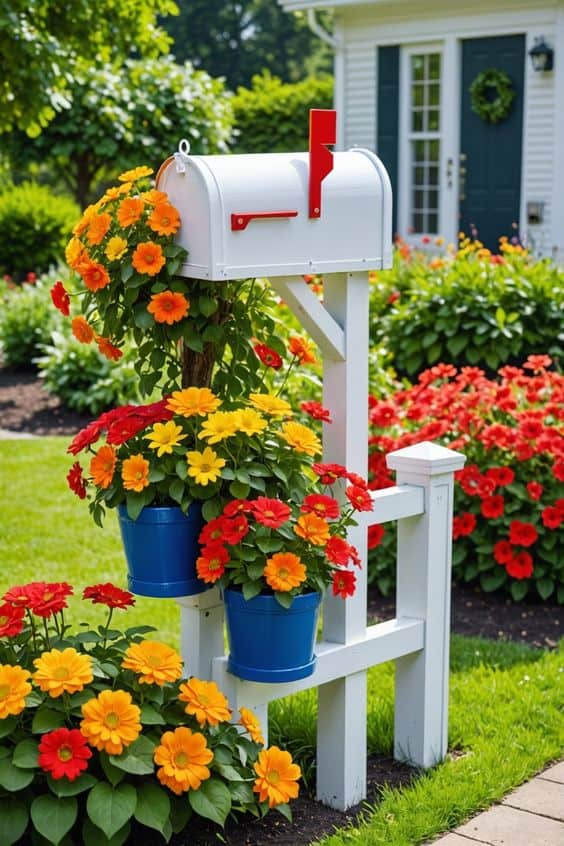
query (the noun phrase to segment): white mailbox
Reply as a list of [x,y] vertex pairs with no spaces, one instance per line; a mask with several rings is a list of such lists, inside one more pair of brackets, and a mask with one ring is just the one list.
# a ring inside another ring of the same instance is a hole
[[[296,153],[192,156],[182,149],[161,166],[156,187],[167,192],[173,205],[179,210],[182,223],[176,240],[188,250],[188,257],[180,272],[189,277],[214,280],[378,269],[392,265],[392,199],[390,182],[384,167],[374,152],[360,148],[333,154],[323,145],[332,141],[326,134],[305,153]],[[334,112],[318,112],[326,117]]]

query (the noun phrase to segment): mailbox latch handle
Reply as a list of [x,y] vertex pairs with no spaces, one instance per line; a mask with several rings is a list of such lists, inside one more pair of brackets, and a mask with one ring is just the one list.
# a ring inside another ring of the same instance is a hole
[[269,211],[255,212],[231,213],[231,231],[237,231],[245,230],[251,220],[255,219],[288,218],[293,218],[298,216],[298,210],[286,210],[282,211]]

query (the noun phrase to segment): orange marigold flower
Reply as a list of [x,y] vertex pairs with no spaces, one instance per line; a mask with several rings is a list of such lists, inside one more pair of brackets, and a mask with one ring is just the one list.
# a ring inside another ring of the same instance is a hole
[[292,553],[279,552],[267,559],[266,565],[264,569],[264,574],[266,582],[273,590],[282,592],[289,591],[298,586],[306,580],[306,569],[298,556]]
[[169,199],[167,193],[160,191],[156,189],[149,189],[151,190],[142,193],[141,196],[144,201],[150,205],[154,205],[162,203],[167,203]]
[[255,713],[251,710],[242,706],[239,710],[240,712],[240,717],[239,724],[242,725],[254,742],[264,745],[264,738],[262,734],[260,723]]
[[122,357],[123,351],[111,343],[109,339],[96,334],[95,339],[100,353],[106,357],[107,359],[117,361]]
[[120,204],[117,215],[119,224],[124,228],[132,225],[140,219],[144,209],[144,204],[142,200],[138,198],[125,198]]
[[71,329],[74,336],[80,343],[84,343],[86,344],[91,343],[95,336],[94,331],[83,316],[80,315],[72,319],[71,324]]
[[28,681],[30,677],[30,673],[26,670],[18,666],[6,665],[0,665],[0,718],[2,720],[11,715],[16,715],[25,709],[25,697],[31,692],[32,688]]
[[186,703],[185,710],[187,714],[194,715],[201,727],[207,724],[214,726],[230,719],[231,715],[228,700],[219,689],[215,682],[209,681],[203,681],[194,677],[180,685],[179,700]]
[[84,211],[82,216],[78,223],[74,226],[73,233],[74,235],[79,236],[83,234],[88,228],[93,217],[97,215],[100,207],[98,203],[88,206]]
[[105,266],[99,263],[88,260],[79,264],[78,271],[83,279],[85,286],[93,292],[105,288],[111,281]]
[[314,364],[318,362],[313,352],[311,343],[307,339],[295,336],[289,339],[288,349],[291,354],[297,358],[300,364]]
[[276,745],[269,748],[261,750],[257,761],[254,766],[257,777],[252,790],[259,794],[259,801],[262,802],[267,800],[270,808],[287,803],[290,799],[297,798],[299,791],[299,786],[297,782],[301,777],[301,771],[299,766],[293,762],[289,752],[280,750]]
[[140,492],[149,485],[148,475],[149,471],[149,462],[140,454],[136,454],[123,461],[121,474],[125,489]]
[[99,245],[110,228],[111,222],[111,216],[107,213],[102,213],[92,217],[89,224],[87,234],[87,239],[90,245]]
[[90,464],[90,473],[93,479],[95,485],[104,489],[109,487],[113,479],[116,462],[116,453],[112,446],[104,444],[92,458]]
[[81,709],[84,718],[81,722],[80,729],[90,745],[110,755],[122,755],[123,749],[135,741],[141,732],[141,724],[140,720],[141,712],[138,706],[133,704],[131,695],[127,692],[122,690],[103,690],[97,697],[85,703]]
[[147,309],[153,315],[156,322],[162,323],[166,323],[170,325],[181,320],[187,315],[190,304],[183,294],[170,291],[163,291],[163,292],[153,295]]
[[330,532],[329,525],[325,519],[320,517],[314,513],[308,513],[300,515],[294,528],[295,533],[313,545],[321,546],[325,546],[330,536]]
[[153,174],[154,170],[147,166],[138,166],[138,167],[128,170],[118,176],[118,180],[122,182],[133,182],[143,178],[148,177]]
[[67,692],[72,694],[80,691],[93,680],[91,657],[79,653],[71,646],[61,651],[56,648],[44,653],[33,661],[36,670],[33,675],[33,680],[43,692],[47,692],[51,698],[56,698]]
[[161,686],[168,682],[174,682],[182,676],[182,659],[178,653],[168,645],[155,641],[145,640],[139,643],[132,643],[126,651],[122,665],[123,669],[129,669],[138,674],[138,682],[146,684],[155,684]]
[[151,229],[161,235],[167,235],[174,234],[180,226],[180,217],[177,209],[168,202],[156,204],[147,221],[148,224]]
[[199,732],[192,732],[189,728],[181,726],[172,731],[167,731],[162,735],[160,745],[154,750],[154,762],[160,767],[157,771],[158,780],[178,795],[190,789],[198,790],[202,782],[208,779],[211,774],[207,766],[213,759],[213,754],[207,746],[207,742],[205,736]]
[[166,263],[166,259],[160,246],[154,242],[148,241],[139,244],[133,254],[132,259],[133,266],[139,273],[151,276],[157,275]]

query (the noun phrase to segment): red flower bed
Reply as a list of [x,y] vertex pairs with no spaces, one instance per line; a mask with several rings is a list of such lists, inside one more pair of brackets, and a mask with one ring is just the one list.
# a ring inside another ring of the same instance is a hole
[[[564,376],[548,369],[552,362],[548,355],[531,355],[521,367],[503,366],[495,379],[488,379],[480,368],[440,364],[422,373],[417,383],[382,400],[370,397],[371,436],[369,441],[371,485],[375,490],[395,483],[385,464],[385,453],[431,439],[467,455],[465,468],[456,474],[453,565],[455,578],[470,582],[478,579],[485,592],[505,588],[516,601],[522,599],[532,588],[543,600],[554,595],[559,603],[564,603],[564,547],[562,525],[564,521]],[[371,552],[371,579],[386,594],[393,584],[393,531],[387,526],[385,532],[370,536]]]

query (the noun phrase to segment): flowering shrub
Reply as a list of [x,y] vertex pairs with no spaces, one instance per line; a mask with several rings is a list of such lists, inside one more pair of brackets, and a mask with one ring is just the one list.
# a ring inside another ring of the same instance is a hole
[[[478,579],[483,590],[506,589],[516,601],[522,599],[532,588],[543,600],[554,595],[559,603],[564,603],[564,561],[561,526],[564,520],[564,376],[548,369],[552,363],[547,355],[531,355],[522,367],[502,366],[496,379],[488,379],[478,367],[464,367],[459,371],[451,365],[440,364],[422,373],[416,385],[399,391],[383,401],[371,398],[370,419],[373,433],[370,439],[371,488],[381,488],[395,483],[385,464],[385,453],[426,440],[435,440],[468,456],[465,468],[456,474],[453,565],[455,577],[469,582]],[[392,585],[391,531],[377,526],[370,537],[371,548],[381,547],[372,557],[370,576],[385,593]]]
[[168,645],[144,638],[153,627],[145,626],[119,631],[110,627],[113,612],[135,604],[131,594],[108,583],[85,587],[82,599],[107,607],[106,622],[95,630],[83,628],[73,635],[63,613],[73,589],[69,584],[36,582],[8,589],[0,606],[0,782],[4,794],[0,801],[0,823],[4,846],[9,846],[25,836],[32,843],[39,834],[48,843],[59,844],[69,833],[87,846],[98,846],[103,842],[122,843],[128,838],[133,820],[142,828],[156,829],[168,841],[173,833],[184,829],[191,817],[204,817],[222,826],[231,813],[251,813],[260,818],[273,806],[288,816],[287,800],[297,797],[300,770],[289,754],[275,746],[265,750],[259,723],[253,713],[242,707],[236,724],[227,700],[214,683],[193,678],[182,679],[182,658]]

